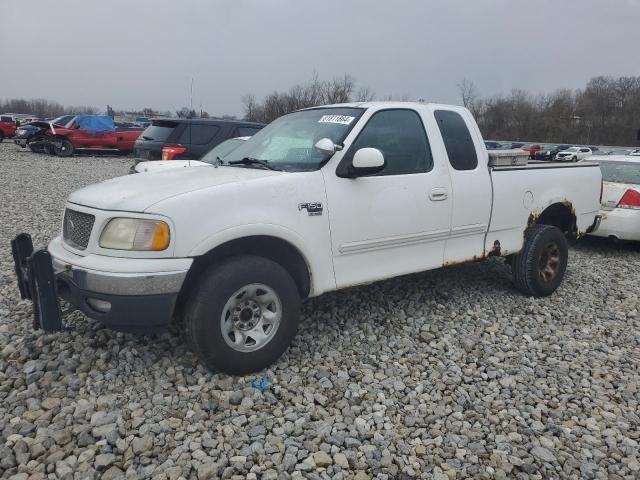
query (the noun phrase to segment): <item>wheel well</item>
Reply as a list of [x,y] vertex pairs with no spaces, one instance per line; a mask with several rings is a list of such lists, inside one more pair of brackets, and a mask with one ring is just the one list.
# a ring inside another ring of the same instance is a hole
[[537,217],[533,216],[533,222],[529,223],[550,225],[559,228],[566,236],[576,236],[576,218],[575,213],[570,202],[564,203],[556,203],[549,206],[540,214]]
[[182,297],[189,291],[192,284],[205,269],[225,258],[240,255],[256,255],[272,260],[285,268],[294,280],[298,288],[301,298],[306,298],[310,291],[310,273],[306,262],[298,250],[289,243],[279,238],[267,236],[251,236],[230,241],[216,247],[205,254],[194,258],[194,262],[188,273],[180,295]]

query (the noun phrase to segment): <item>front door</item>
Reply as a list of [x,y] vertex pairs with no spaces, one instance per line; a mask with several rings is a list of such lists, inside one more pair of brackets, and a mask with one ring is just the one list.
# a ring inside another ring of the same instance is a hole
[[410,109],[391,109],[374,112],[340,162],[351,162],[354,154],[360,148],[370,147],[379,149],[384,154],[386,167],[377,174],[352,179],[338,177],[333,169],[324,169],[336,281],[338,288],[442,266],[445,243],[450,231],[451,203],[448,169],[434,163],[429,143],[422,120],[417,111]]

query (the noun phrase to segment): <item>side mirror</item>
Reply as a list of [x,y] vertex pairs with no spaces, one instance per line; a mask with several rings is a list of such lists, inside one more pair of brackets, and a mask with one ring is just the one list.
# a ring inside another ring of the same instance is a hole
[[362,148],[356,151],[353,157],[352,164],[352,168],[356,176],[376,173],[384,169],[385,165],[386,165],[384,157],[381,151],[375,148],[370,148]]
[[321,138],[314,146],[314,148],[323,154],[328,155],[332,155],[338,150],[338,146],[335,145],[331,139],[327,138]]

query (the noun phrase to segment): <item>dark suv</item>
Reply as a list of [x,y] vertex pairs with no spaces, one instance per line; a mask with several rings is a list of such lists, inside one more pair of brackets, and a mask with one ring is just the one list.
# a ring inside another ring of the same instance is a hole
[[151,160],[200,159],[211,149],[226,139],[253,135],[266,125],[244,121],[203,119],[153,119],[150,124],[135,142],[134,149],[135,162]]

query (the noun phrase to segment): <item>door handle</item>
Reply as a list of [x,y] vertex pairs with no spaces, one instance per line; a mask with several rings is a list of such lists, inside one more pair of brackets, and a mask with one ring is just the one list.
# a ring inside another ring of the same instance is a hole
[[429,199],[433,201],[442,201],[447,199],[448,198],[448,194],[445,188],[435,188],[430,191],[429,195]]

